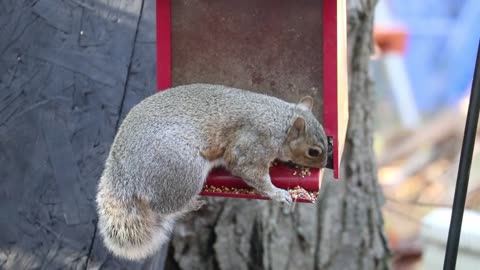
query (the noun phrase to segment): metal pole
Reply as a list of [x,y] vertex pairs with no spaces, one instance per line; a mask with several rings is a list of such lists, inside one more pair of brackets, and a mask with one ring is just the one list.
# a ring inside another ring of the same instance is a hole
[[472,86],[470,95],[470,99],[462,146],[459,166],[455,191],[448,237],[444,262],[444,270],[453,270],[455,269],[461,230],[463,216],[467,192],[470,170],[471,164],[475,141],[480,105],[480,42],[477,52],[477,57]]

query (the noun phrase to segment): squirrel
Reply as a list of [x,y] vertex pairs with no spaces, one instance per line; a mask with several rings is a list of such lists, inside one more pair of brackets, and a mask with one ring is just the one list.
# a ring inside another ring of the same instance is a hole
[[288,191],[276,187],[272,184],[269,174],[270,163],[276,160],[317,168],[325,168],[327,157],[327,139],[324,129],[312,113],[313,99],[307,95],[295,104],[270,96],[220,85],[193,84],[174,87],[157,93],[143,100],[130,110],[120,126],[110,149],[98,186],[96,200],[98,216],[98,228],[106,246],[114,255],[132,260],[141,260],[154,254],[169,238],[176,220],[186,213],[197,210],[203,205],[198,196],[211,169],[222,165],[233,175],[240,177],[249,185],[273,200],[289,204],[293,201]]

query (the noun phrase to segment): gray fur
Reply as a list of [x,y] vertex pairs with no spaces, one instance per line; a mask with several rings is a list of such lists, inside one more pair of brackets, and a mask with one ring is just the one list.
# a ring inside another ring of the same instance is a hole
[[[248,184],[275,200],[290,203],[291,198],[288,192],[272,185],[268,172],[269,165],[274,159],[289,160],[301,164],[301,159],[296,159],[287,148],[287,137],[296,118],[301,117],[305,120],[307,136],[302,140],[317,145],[326,152],[326,139],[324,131],[309,109],[273,97],[218,85],[195,84],[172,88],[156,94],[142,101],[129,112],[119,129],[111,148],[99,186],[97,197],[97,204],[99,211],[99,226],[107,247],[117,255],[131,259],[140,259],[150,255],[160,246],[151,248],[151,244],[140,241],[127,245],[123,244],[127,239],[153,231],[164,234],[162,243],[168,239],[170,225],[182,213],[195,210],[199,205],[195,198],[202,188],[206,177],[213,166],[224,165],[232,174],[242,177]],[[207,159],[202,151],[215,148],[222,149],[221,155],[214,159]],[[129,220],[140,220],[145,217],[140,212],[159,223],[134,225]],[[150,209],[140,209],[140,205],[136,206],[134,198],[138,198]],[[124,232],[113,235],[109,226]],[[143,253],[142,245],[150,245]],[[319,168],[325,164],[318,163]],[[145,228],[152,225],[156,228]]]

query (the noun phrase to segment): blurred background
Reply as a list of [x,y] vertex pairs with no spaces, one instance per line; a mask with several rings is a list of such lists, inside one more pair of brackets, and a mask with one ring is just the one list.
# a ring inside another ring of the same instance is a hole
[[[386,202],[384,209],[386,228],[395,255],[395,269],[442,269],[444,250],[450,218],[450,207],[452,203],[472,78],[480,33],[480,0],[380,0],[376,8],[375,29],[375,52],[371,67],[374,75],[377,103],[375,150],[377,156],[379,180],[383,188]],[[461,241],[457,269],[473,269],[480,264],[480,147],[477,143],[474,153]]]

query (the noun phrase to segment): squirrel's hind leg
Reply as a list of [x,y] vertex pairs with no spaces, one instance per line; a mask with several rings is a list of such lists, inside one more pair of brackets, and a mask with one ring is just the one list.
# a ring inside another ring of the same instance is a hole
[[199,200],[198,196],[196,196],[187,204],[185,208],[188,212],[195,211],[196,211],[202,208],[206,203],[205,201]]
[[181,217],[191,212],[197,211],[203,207],[206,203],[205,201],[202,201],[198,199],[198,196],[196,196],[190,200],[187,204],[185,204],[183,208],[176,213],[174,215],[177,217]]

